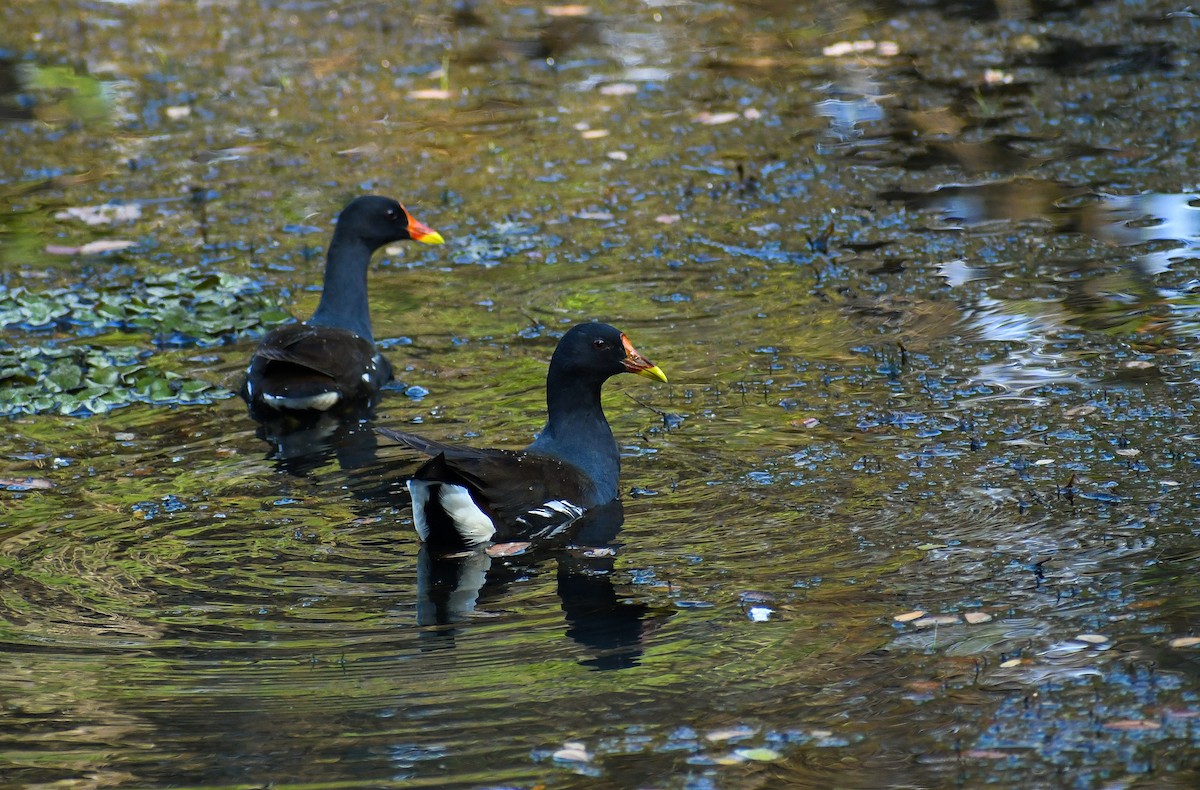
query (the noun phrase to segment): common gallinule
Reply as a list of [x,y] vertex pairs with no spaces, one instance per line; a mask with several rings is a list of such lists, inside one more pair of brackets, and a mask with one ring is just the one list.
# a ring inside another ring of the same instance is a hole
[[325,412],[350,403],[370,402],[392,377],[392,366],[374,347],[367,293],[367,271],[372,254],[384,244],[409,239],[428,244],[442,244],[443,236],[412,217],[398,201],[380,196],[362,196],[351,201],[339,214],[327,254],[322,295],[314,315],[307,321],[276,328],[265,337],[251,358],[240,393],[254,416],[270,416],[281,413]]
[[640,355],[621,331],[603,323],[587,323],[574,326],[560,340],[550,362],[546,383],[548,421],[534,442],[522,451],[480,449],[445,444],[407,433],[378,427],[380,434],[433,457],[406,481],[412,500],[415,527],[421,539],[435,548],[449,551],[470,548],[492,541],[510,541],[555,536],[590,509],[613,501],[617,497],[620,461],[618,447],[600,404],[602,383],[617,373],[629,372],[666,382],[664,372]]

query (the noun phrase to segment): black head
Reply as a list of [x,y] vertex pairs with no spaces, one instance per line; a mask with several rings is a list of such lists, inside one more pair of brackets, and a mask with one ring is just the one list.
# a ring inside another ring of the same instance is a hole
[[659,368],[639,354],[625,335],[616,328],[606,324],[595,322],[575,325],[560,339],[552,358],[550,368],[550,376],[598,380],[602,381],[618,373],[629,372],[666,382],[666,377]]
[[337,233],[362,240],[373,250],[391,242],[409,239],[428,244],[440,244],[444,241],[441,235],[417,220],[398,202],[390,198],[379,196],[362,196],[351,201],[343,210],[337,220]]

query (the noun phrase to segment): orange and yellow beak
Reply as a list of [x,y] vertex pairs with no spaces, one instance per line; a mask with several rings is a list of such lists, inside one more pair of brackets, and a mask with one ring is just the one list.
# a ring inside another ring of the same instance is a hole
[[668,379],[662,370],[641,355],[633,346],[627,337],[623,333],[621,337],[626,354],[623,363],[626,371],[666,383]]
[[409,213],[408,217],[409,221],[407,228],[410,238],[421,243],[428,244],[443,244],[445,239],[436,231],[424,224],[414,218]]

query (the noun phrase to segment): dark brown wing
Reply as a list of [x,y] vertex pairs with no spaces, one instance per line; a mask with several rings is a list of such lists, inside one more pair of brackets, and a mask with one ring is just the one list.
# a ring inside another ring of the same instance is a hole
[[602,504],[592,481],[577,467],[554,457],[519,451],[473,448],[446,444],[415,435],[384,428],[375,428],[381,435],[434,457],[413,474],[414,479],[452,483],[465,486],[481,509],[491,516],[497,528],[496,540],[526,537],[556,523],[577,519],[586,509]]
[[247,369],[241,395],[253,406],[268,406],[273,398],[303,399],[316,397],[324,393],[336,393],[338,406],[372,399],[381,387],[393,378],[391,366],[376,350],[373,343],[349,330],[333,327],[316,326],[300,323],[279,328],[268,334],[256,350]]
[[346,377],[349,371],[356,370],[360,373],[367,368],[375,354],[375,345],[353,332],[342,328],[314,326],[301,323],[280,328],[268,334],[255,352],[255,356],[273,362],[278,362],[302,367],[336,380]]

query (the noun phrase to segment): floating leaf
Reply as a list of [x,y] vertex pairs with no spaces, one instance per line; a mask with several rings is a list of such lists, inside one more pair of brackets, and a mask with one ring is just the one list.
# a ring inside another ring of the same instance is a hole
[[0,477],[0,487],[12,490],[33,490],[31,489],[45,490],[54,488],[55,484],[51,481],[43,478],[32,478],[32,477],[20,479]]
[[1106,722],[1103,726],[1107,729],[1121,731],[1139,731],[1156,730],[1161,728],[1161,724],[1155,721],[1142,719],[1144,720],[1118,720]]
[[587,751],[583,743],[575,742],[566,742],[563,747],[555,751],[552,755],[553,759],[561,761],[586,763],[591,761],[592,757]]
[[137,242],[125,240],[100,240],[92,242],[86,243],[79,248],[78,254],[83,255],[94,255],[124,250],[136,246]]
[[774,750],[764,747],[762,748],[736,749],[734,753],[746,760],[760,762],[770,762],[780,759],[782,755]]

